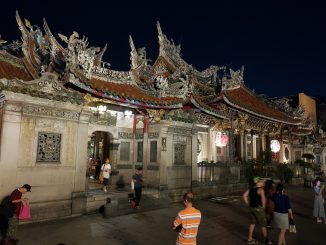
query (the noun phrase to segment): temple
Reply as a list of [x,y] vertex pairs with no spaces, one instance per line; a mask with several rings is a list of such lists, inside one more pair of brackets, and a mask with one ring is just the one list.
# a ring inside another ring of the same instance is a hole
[[315,136],[318,130],[315,101],[305,94],[299,94],[296,105],[292,104],[293,98],[271,98],[257,94],[244,85],[244,67],[239,70],[228,69],[224,66],[212,66],[200,72],[181,57],[181,46],[169,40],[157,22],[159,54],[153,63],[148,59],[145,48],[137,48],[131,36],[129,37],[131,66],[129,71],[112,70],[109,63],[102,60],[106,45],[102,48],[90,46],[87,38],[74,31],[69,37],[62,34],[54,35],[45,19],[42,28],[22,20],[17,11],[16,18],[21,34],[21,40],[10,43],[0,39],[0,125],[1,141],[0,176],[3,193],[25,183],[30,183],[33,187],[32,197],[36,220],[52,218],[42,210],[46,207],[55,210],[54,217],[85,213],[87,202],[89,159],[109,157],[113,168],[118,174],[112,178],[112,186],[121,177],[128,183],[136,168],[142,165],[147,186],[172,194],[194,187],[202,178],[201,164],[210,162],[232,166],[240,165],[252,161],[264,161],[267,153],[271,152],[273,164],[285,163],[292,164],[306,153],[318,155],[322,169],[325,169],[325,147],[326,137],[322,132]]

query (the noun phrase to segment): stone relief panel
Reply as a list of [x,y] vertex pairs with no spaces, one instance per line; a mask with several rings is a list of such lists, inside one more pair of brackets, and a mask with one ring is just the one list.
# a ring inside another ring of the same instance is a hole
[[187,141],[187,137],[186,136],[174,135],[173,136],[173,141],[178,142],[182,142],[186,143]]
[[149,132],[148,134],[148,138],[158,138],[159,136],[159,132]]
[[36,147],[34,142],[35,128],[35,119],[33,118],[27,118],[23,117],[21,123],[21,127],[20,140],[19,145],[20,143],[20,152],[18,160],[18,166],[31,166],[34,164],[33,157],[34,152]]
[[120,139],[133,139],[133,133],[125,132],[119,132],[119,134],[118,134]]
[[56,133],[40,132],[39,131],[38,137],[37,156],[36,161],[40,163],[45,162],[60,162],[61,142],[61,134]]
[[78,112],[71,111],[65,110],[60,110],[49,107],[40,106],[30,105],[26,105],[24,106],[23,107],[23,114],[33,115],[48,116],[52,117],[65,119],[72,120],[79,120],[80,113]]
[[166,137],[162,137],[162,146],[161,150],[164,151],[168,150],[167,149],[167,138]]
[[63,122],[50,119],[37,119],[36,122],[36,127],[38,131],[45,131],[60,132],[64,131],[65,127],[65,125]]
[[[72,121],[68,121],[66,124],[65,137],[62,141],[62,163],[63,163],[68,166],[73,166],[75,163],[75,159],[77,158],[76,153],[76,148],[78,143],[77,140],[78,127],[77,123]],[[63,140],[66,139],[68,140]]]

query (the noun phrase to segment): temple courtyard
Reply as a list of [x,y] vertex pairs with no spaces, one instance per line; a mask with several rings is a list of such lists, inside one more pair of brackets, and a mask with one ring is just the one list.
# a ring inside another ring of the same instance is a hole
[[[112,245],[139,245],[153,244],[160,245],[174,244],[177,234],[171,228],[172,221],[179,210],[183,208],[181,203],[170,204],[163,208],[158,208],[150,211],[143,202],[144,208],[142,209],[133,211],[127,215],[105,218],[99,213],[54,221],[39,223],[20,225],[18,234],[19,244],[26,245],[55,245],[59,244],[72,245],[88,245],[92,244],[101,245],[107,244]],[[245,244],[249,219],[248,210],[243,201],[240,192],[238,195],[202,200],[196,202],[194,206],[201,210],[203,216],[199,230],[198,237],[198,244],[202,244],[206,245],[211,244]],[[312,189],[297,185],[288,187],[284,190],[289,195],[294,213],[294,218],[297,229],[297,234],[287,234],[287,244],[317,245],[325,244],[326,225],[322,224],[317,224],[315,220],[312,216],[313,202],[313,194]],[[270,237],[275,243],[278,231],[274,229],[269,230]],[[261,239],[259,229],[256,228],[255,238]]]

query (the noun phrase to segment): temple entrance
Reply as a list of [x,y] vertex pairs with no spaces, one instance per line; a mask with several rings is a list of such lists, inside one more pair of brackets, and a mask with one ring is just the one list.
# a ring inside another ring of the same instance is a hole
[[88,163],[86,175],[88,184],[88,189],[98,189],[102,188],[102,184],[100,179],[100,175],[101,167],[107,157],[110,157],[110,143],[112,140],[112,136],[110,133],[103,131],[95,131],[90,135],[88,143]]

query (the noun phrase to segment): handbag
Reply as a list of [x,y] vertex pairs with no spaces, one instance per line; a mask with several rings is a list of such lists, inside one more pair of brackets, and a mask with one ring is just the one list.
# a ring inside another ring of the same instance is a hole
[[99,180],[102,184],[104,178],[103,173],[103,171],[100,171]]
[[29,220],[30,218],[30,206],[27,204],[22,204],[19,215],[19,217],[18,217],[20,221]]
[[296,233],[296,227],[293,220],[294,219],[290,219],[289,224],[289,232],[292,233]]

